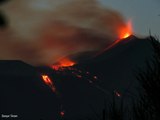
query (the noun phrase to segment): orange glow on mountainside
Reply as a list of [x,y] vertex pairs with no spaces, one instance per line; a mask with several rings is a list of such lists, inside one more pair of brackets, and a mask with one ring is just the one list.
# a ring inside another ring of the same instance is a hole
[[68,67],[75,65],[76,63],[68,58],[64,58],[62,59],[56,64],[51,67],[55,70],[58,70],[59,68]]

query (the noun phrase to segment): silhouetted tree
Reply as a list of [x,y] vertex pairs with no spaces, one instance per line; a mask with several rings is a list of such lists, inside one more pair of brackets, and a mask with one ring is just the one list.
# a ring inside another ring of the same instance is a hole
[[152,61],[148,61],[146,62],[147,66],[147,69],[144,71],[140,71],[142,72],[138,73],[137,78],[142,86],[144,90],[144,94],[141,94],[141,101],[137,104],[134,105],[134,110],[135,116],[137,119],[138,120],[159,120],[160,118],[160,82],[160,44],[159,40],[151,36],[150,35],[149,40],[152,45],[154,53],[153,56]]

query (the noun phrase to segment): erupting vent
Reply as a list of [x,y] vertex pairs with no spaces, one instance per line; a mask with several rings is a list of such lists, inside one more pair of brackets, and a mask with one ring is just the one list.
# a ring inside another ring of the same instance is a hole
[[129,37],[132,33],[132,24],[130,20],[126,25],[126,26],[119,29],[119,39],[123,39]]

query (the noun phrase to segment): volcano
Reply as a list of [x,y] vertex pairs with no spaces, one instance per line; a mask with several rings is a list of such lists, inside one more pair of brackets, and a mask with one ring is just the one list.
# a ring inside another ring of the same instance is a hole
[[[146,67],[146,60],[151,60],[153,55],[153,49],[148,36],[148,38],[141,39],[134,36],[129,36],[116,44],[109,49],[101,52],[97,55],[86,60],[79,61],[78,63],[70,67],[63,67],[57,70],[46,66],[34,67],[23,62],[19,61],[0,61],[0,81],[1,101],[0,99],[1,107],[1,115],[9,115],[13,114],[18,115],[18,119],[27,120],[53,120],[62,119],[66,120],[91,119],[103,119],[103,110],[111,103],[114,97],[117,108],[120,108],[121,99],[125,100],[124,106],[131,108],[133,99],[136,101],[138,101],[139,92],[142,92],[141,87],[135,76],[135,72],[141,69],[145,71]],[[42,75],[45,75],[45,78],[50,79],[56,88],[56,92],[52,90],[50,86],[43,81]]]

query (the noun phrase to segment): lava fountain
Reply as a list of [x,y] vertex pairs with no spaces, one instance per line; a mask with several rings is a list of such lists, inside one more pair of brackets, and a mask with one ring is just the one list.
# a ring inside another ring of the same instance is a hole
[[123,26],[117,29],[118,37],[118,39],[114,41],[111,45],[107,46],[103,51],[98,52],[95,56],[95,57],[99,55],[113,47],[121,41],[122,41],[127,38],[133,34],[132,25],[131,19],[130,21],[129,21]]
[[123,27],[119,28],[118,32],[119,36],[119,39],[124,39],[128,37],[132,34],[133,30],[132,32],[132,24],[131,20],[129,21],[128,22],[125,26],[126,27]]

